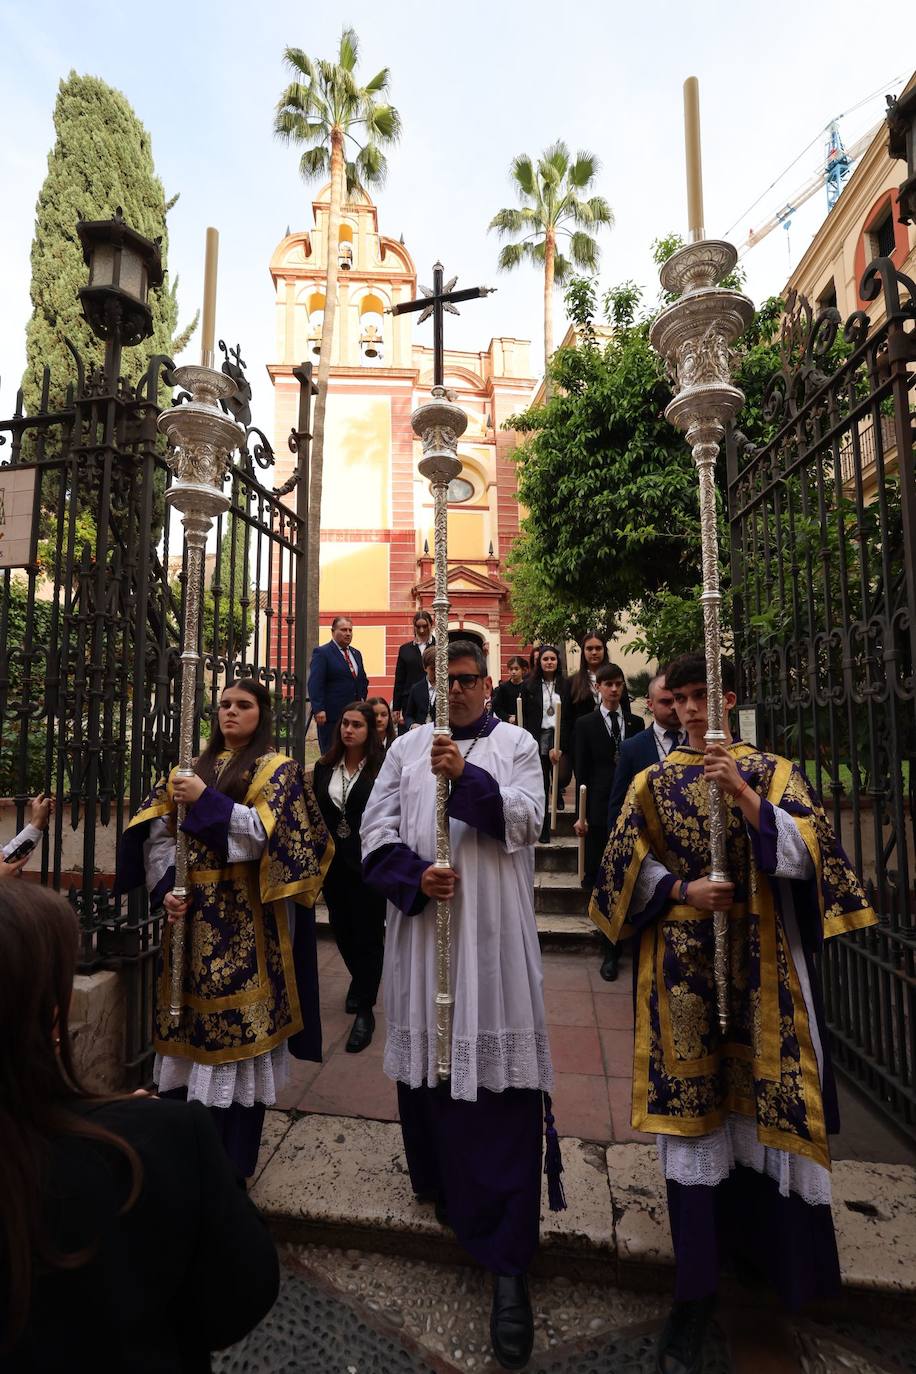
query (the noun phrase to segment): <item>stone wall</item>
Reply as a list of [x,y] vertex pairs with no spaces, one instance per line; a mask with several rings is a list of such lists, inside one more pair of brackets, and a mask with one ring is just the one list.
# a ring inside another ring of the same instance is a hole
[[86,1087],[96,1092],[118,1092],[125,1088],[125,1046],[126,1002],[124,980],[117,971],[102,971],[89,975],[76,975],[70,1009],[70,1025],[75,1065],[78,1075]]

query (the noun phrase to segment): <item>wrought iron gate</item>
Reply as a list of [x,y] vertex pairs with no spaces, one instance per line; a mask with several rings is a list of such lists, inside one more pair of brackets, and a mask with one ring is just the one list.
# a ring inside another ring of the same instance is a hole
[[[80,919],[82,972],[112,966],[124,970],[127,998],[127,1082],[132,1086],[150,1078],[155,964],[160,931],[141,892],[118,898],[112,887],[116,851],[125,820],[177,756],[183,577],[181,529],[164,502],[170,474],[156,426],[160,389],[170,385],[172,360],[157,356],[138,387],[113,376],[111,348],[102,367],[87,368],[74,350],[75,382],[61,411],[49,409],[50,379],[45,375],[42,403],[34,415],[23,414],[21,392],[12,418],[0,424],[0,521],[12,519],[13,505],[32,502],[26,566],[0,570],[0,796],[14,799],[18,826],[23,825],[28,798],[42,790],[56,799],[56,812],[40,850],[40,879],[66,893]],[[264,483],[275,456],[263,432],[250,426],[249,390],[238,353],[227,354],[223,368],[239,382],[241,402],[232,406],[245,430],[245,446],[227,475],[232,505],[219,521],[207,565],[199,718],[206,735],[224,684],[252,674],[273,690],[277,747],[304,757],[308,453],[311,365],[298,370],[301,415],[289,443],[299,462],[290,479],[275,491]]]
[[[858,290],[863,302],[883,302],[886,317],[874,329],[861,309],[844,322],[832,307],[815,316],[804,298],[791,299],[781,338],[782,368],[768,385],[764,414],[778,429],[765,448],[756,449],[734,433],[728,443],[728,493],[736,655],[743,700],[758,705],[761,746],[796,759],[817,788],[880,917],[880,926],[827,942],[823,963],[826,1015],[833,1036],[835,1061],[905,1130],[916,1136],[916,553],[913,392],[916,388],[916,286],[883,257],[868,266]],[[849,353],[833,371],[836,351]]]

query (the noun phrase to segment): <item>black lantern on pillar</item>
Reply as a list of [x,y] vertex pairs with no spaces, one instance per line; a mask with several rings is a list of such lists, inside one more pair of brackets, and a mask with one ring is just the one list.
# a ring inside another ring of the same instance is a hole
[[153,332],[152,314],[147,301],[149,288],[160,286],[164,281],[159,244],[139,234],[125,222],[122,210],[118,207],[113,219],[102,221],[78,221],[77,231],[89,271],[89,283],[78,291],[84,315],[97,338],[127,346],[139,344]]
[[897,100],[888,97],[887,123],[889,130],[888,150],[890,157],[906,161],[908,177],[899,187],[898,193],[899,215],[900,222],[906,224],[916,221],[916,85]]

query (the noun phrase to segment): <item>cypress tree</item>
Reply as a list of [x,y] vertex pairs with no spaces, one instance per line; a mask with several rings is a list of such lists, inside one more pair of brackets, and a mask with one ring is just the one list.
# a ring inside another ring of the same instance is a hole
[[[27,363],[22,385],[28,414],[38,410],[44,365],[51,368],[50,409],[63,405],[67,386],[74,376],[73,360],[63,340],[68,336],[88,366],[99,357],[101,346],[83,319],[77,292],[88,278],[76,229],[78,219],[109,219],[120,205],[128,223],[141,234],[160,241],[163,268],[167,267],[168,237],[166,217],[178,196],[168,201],[154,167],[150,137],[124,95],[98,78],[71,73],[59,86],[53,119],[57,137],[48,158],[48,172],[39,194],[31,256],[31,297],[34,311],[27,327]],[[177,278],[171,284],[167,276],[163,286],[149,292],[155,332],[144,343],[124,350],[122,372],[130,382],[137,383],[156,352],[173,356],[186,345],[197,319],[177,337]]]

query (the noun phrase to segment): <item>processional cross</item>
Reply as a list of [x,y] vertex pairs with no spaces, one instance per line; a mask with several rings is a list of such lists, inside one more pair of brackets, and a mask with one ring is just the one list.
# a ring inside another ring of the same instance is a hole
[[[447,511],[449,483],[462,471],[457,442],[468,424],[464,410],[450,400],[444,384],[444,313],[459,314],[454,303],[487,296],[496,288],[478,287],[455,291],[456,277],[445,283],[443,265],[437,262],[433,269],[433,290],[421,286],[422,298],[394,306],[390,313],[397,315],[420,311],[418,324],[432,316],[434,322],[432,399],[415,410],[411,417],[412,428],[423,444],[423,456],[419,464],[420,473],[430,481],[434,500],[434,566],[435,592],[432,604],[436,642],[436,718],[433,734],[449,736],[448,677],[448,621],[450,608],[448,587]],[[437,1074],[440,1082],[450,1078],[454,996],[451,986],[450,901],[437,901],[436,924],[436,998]],[[450,868],[451,864],[448,812],[448,779],[440,774],[436,780],[436,867]]]

